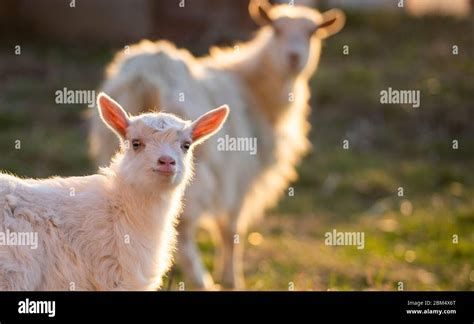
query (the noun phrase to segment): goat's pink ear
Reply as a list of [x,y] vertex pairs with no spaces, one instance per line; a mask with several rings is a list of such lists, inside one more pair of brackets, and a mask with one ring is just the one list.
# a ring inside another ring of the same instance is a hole
[[344,27],[345,23],[345,16],[344,12],[338,9],[332,9],[327,11],[322,14],[323,18],[322,22],[320,23],[315,31],[315,34],[318,38],[323,39],[328,37],[340,31]]
[[192,131],[191,135],[193,143],[200,143],[220,130],[226,119],[230,111],[228,105],[224,105],[208,112],[197,119],[191,124]]
[[120,105],[106,94],[104,93],[100,93],[97,99],[98,107],[100,115],[105,124],[119,135],[123,139],[126,135],[126,130],[129,125],[129,120],[126,113]]
[[267,1],[269,0],[251,0],[249,4],[249,12],[251,16],[255,23],[262,26],[273,23],[272,22],[272,20],[269,14],[270,8],[271,10],[271,4]]

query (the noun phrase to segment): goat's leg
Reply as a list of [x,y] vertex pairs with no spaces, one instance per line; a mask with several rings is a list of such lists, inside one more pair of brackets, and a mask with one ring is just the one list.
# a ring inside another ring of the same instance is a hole
[[241,290],[245,288],[245,283],[243,269],[243,248],[245,237],[245,233],[239,233],[237,223],[236,221],[232,221],[222,219],[218,221],[218,226],[221,237],[220,265],[221,273],[221,284],[226,288],[238,290]]
[[192,221],[187,221],[185,216],[183,217],[178,226],[179,235],[178,238],[178,252],[179,262],[184,273],[185,279],[191,282],[197,289],[210,290],[216,289],[211,275],[202,262],[195,239],[196,224]]

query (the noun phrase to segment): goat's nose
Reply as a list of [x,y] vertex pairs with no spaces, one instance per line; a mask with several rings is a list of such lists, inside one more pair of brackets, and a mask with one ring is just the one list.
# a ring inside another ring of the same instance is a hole
[[165,155],[166,156],[161,156],[158,160],[158,164],[161,165],[175,165],[176,163],[176,162],[172,157]]
[[291,66],[297,66],[299,63],[300,58],[298,53],[295,53],[293,52],[288,54],[288,59]]

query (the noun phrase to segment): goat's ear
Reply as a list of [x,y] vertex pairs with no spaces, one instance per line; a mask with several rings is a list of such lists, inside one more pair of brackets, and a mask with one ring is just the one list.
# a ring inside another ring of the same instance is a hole
[[106,94],[104,93],[100,93],[97,99],[98,107],[101,118],[107,126],[115,132],[123,139],[125,138],[126,134],[126,130],[130,122],[127,114],[120,105]]
[[191,135],[193,144],[197,144],[205,140],[220,130],[226,119],[230,111],[228,105],[223,105],[202,115],[191,124]]
[[252,18],[258,25],[262,26],[273,23],[272,22],[272,20],[269,14],[270,8],[271,10],[271,4],[267,1],[269,0],[251,0],[249,4],[249,12]]
[[320,23],[315,31],[315,34],[318,38],[323,39],[328,37],[340,31],[344,27],[345,21],[345,16],[344,12],[338,9],[332,9],[327,11],[322,14],[323,18],[322,23]]

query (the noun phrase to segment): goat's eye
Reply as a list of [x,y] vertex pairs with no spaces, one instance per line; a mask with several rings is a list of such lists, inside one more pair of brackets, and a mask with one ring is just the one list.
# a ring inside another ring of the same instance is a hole
[[132,146],[134,150],[138,150],[142,145],[141,141],[137,139],[133,139],[132,142]]
[[185,142],[181,145],[183,146],[181,146],[184,151],[188,151],[191,145],[192,144],[188,141]]

